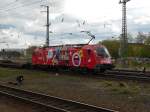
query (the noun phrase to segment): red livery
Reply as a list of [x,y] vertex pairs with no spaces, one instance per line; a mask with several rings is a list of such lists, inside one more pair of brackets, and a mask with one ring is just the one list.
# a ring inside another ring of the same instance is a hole
[[105,47],[105,46],[99,44],[93,45],[83,44],[80,44],[76,45],[72,45],[54,46],[40,48],[36,48],[33,53],[32,58],[32,64],[35,65],[45,65],[51,67],[60,67],[77,68],[89,70],[99,71],[103,71],[107,69],[112,69],[113,65],[112,64],[110,55],[108,51]]

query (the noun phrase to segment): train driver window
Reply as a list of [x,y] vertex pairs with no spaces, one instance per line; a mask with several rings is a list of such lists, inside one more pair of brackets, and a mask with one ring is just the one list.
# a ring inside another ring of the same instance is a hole
[[91,55],[91,50],[89,48],[87,51],[88,55]]
[[37,55],[36,51],[33,51],[32,55]]

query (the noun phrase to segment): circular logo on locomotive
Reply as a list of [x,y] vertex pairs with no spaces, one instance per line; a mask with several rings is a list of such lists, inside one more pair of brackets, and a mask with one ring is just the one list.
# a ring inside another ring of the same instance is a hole
[[47,58],[50,59],[53,57],[53,51],[52,50],[48,50],[48,53]]
[[77,52],[72,55],[72,60],[73,66],[77,66],[76,67],[80,66],[81,62],[81,58],[79,54],[79,52],[78,54]]

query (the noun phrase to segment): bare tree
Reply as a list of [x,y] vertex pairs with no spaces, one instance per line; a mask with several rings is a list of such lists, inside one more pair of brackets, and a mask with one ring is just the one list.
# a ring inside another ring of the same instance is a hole
[[138,34],[136,38],[136,43],[144,43],[145,40],[147,36],[142,32],[138,32]]

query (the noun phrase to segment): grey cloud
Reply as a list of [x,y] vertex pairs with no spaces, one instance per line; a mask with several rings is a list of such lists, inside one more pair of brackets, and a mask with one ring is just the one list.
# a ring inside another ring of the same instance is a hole
[[[50,22],[51,24],[50,29],[53,33],[50,34],[50,44],[75,43],[85,43],[91,38],[86,35],[80,33],[81,30],[88,30],[92,32],[96,37],[97,38],[93,41],[95,42],[99,42],[97,41],[110,38],[114,35],[119,35],[121,32],[121,15],[116,17],[112,19],[108,14],[109,18],[109,19],[94,23],[90,23],[86,20],[69,15],[63,13],[64,4],[65,0],[43,0],[40,2],[36,4],[28,6],[23,6],[29,3],[32,3],[41,0],[29,0],[31,1],[23,0],[17,0],[16,2],[12,0],[6,0],[4,1],[0,0],[1,1],[0,8],[0,39],[6,41],[10,43],[16,42],[16,47],[19,46],[26,46],[27,43],[33,45],[37,45],[44,44],[45,42],[45,37],[46,27],[43,25],[46,25],[46,13],[41,13],[41,11],[45,11],[47,9],[44,9],[46,8],[39,6],[43,4],[51,6],[50,7]],[[127,12],[128,20],[128,32],[132,32],[132,33],[140,31],[149,32],[150,27],[150,21],[146,20],[144,24],[139,21],[142,16],[146,17],[146,13],[143,13],[143,10],[130,10],[130,8],[129,7]],[[11,33],[8,35],[4,34],[2,30],[8,31]],[[8,11],[3,11],[3,9],[10,9],[12,8],[12,10]],[[12,38],[11,35],[15,35],[17,36]],[[20,8],[13,9],[15,7],[19,7]],[[20,34],[20,38],[18,38],[18,34]],[[57,15],[56,18],[52,16]],[[68,34],[72,32],[72,35]],[[82,23],[85,21],[85,24]]]

